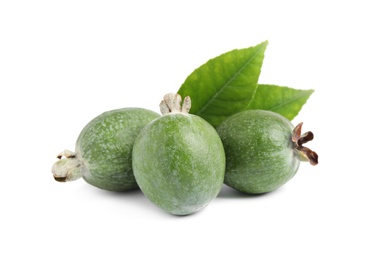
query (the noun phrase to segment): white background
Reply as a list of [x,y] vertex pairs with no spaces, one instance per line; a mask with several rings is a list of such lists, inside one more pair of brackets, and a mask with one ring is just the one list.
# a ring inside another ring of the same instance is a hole
[[[369,174],[368,167],[367,104],[369,44],[368,35],[368,9],[364,1],[159,1],[39,1],[0,1],[0,109],[1,116],[0,139],[0,208],[0,259],[112,259],[338,259],[368,259],[369,226],[368,222]],[[320,165],[313,167],[304,162],[295,177],[280,189],[262,196],[244,196],[225,187],[214,201],[199,213],[184,217],[177,217],[165,213],[148,201],[140,191],[117,193],[103,191],[89,185],[81,179],[70,183],[55,183],[51,173],[56,154],[65,149],[73,150],[76,139],[83,126],[102,112],[123,107],[142,107],[159,112],[158,105],[164,94],[176,91],[191,72],[211,58],[233,49],[253,46],[265,40],[269,40],[259,82],[316,90],[292,123],[304,122],[304,130],[314,131],[315,139],[308,145],[320,155]]]

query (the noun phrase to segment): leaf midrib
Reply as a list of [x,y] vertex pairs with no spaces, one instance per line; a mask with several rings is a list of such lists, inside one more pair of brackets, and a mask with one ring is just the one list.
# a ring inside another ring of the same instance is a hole
[[307,94],[303,94],[305,93],[300,94],[298,97],[291,99],[286,102],[284,102],[276,106],[269,108],[270,110],[274,110],[284,106],[287,104],[291,103],[303,97],[311,95],[310,90],[306,90],[310,92]]
[[255,57],[261,51],[262,47],[261,45],[257,50],[245,63],[221,88],[214,94],[212,98],[207,101],[197,113],[198,115],[202,113],[218,96],[226,87],[230,85],[230,83],[234,81],[237,76],[246,68],[246,66],[250,64],[251,62]]

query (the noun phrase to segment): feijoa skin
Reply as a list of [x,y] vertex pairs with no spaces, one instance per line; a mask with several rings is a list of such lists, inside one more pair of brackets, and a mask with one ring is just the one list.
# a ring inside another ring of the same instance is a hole
[[138,187],[133,174],[132,167],[132,151],[134,141],[140,130],[150,122],[160,116],[159,114],[149,110],[141,108],[122,108],[103,113],[92,120],[83,128],[76,142],[75,152],[66,150],[58,155],[59,160],[54,164],[52,170],[55,180],[63,182],[75,180],[81,177],[88,183],[94,186],[105,190],[114,191],[125,191],[134,189]]
[[233,188],[242,192],[252,194],[262,194],[276,189],[289,181],[297,173],[301,160],[310,161],[313,166],[318,163],[318,157],[316,153],[301,145],[313,139],[311,131],[301,136],[301,122],[295,129],[289,120],[279,114],[271,111],[259,110],[247,110],[238,113],[224,120],[216,129],[223,143],[226,155],[226,170],[224,183]]
[[167,94],[161,105],[163,116],[154,120],[144,127],[136,139],[133,149],[133,171],[137,182],[141,190],[150,201],[168,213],[176,215],[187,215],[197,212],[209,204],[218,194],[224,181],[225,161],[225,156],[222,143],[216,131],[210,124],[200,117],[188,113],[191,101],[187,97],[180,108],[181,97],[176,94]]

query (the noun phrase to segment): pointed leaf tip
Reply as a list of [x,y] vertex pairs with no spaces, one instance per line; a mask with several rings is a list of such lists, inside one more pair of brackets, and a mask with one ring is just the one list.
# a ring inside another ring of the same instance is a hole
[[258,85],[258,81],[264,57],[264,53],[269,41],[265,41],[253,47],[232,50],[210,60],[192,72],[187,78],[178,91],[181,96],[190,96],[192,101],[191,113],[202,117],[215,127],[229,116],[243,110],[251,103]]
[[297,116],[299,112],[308,99],[314,91],[313,89],[305,90],[292,88],[283,86],[271,85],[259,84],[253,100],[247,109],[259,109],[272,111],[280,114],[290,120]]

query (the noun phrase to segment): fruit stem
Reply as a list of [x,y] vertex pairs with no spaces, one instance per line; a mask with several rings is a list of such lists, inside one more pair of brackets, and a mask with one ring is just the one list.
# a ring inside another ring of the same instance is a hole
[[313,166],[318,164],[318,157],[317,153],[302,145],[312,140],[313,140],[314,136],[312,132],[307,132],[301,135],[301,131],[303,122],[301,122],[294,128],[292,136],[292,140],[295,145],[295,149],[300,158],[300,160],[305,161],[309,161],[312,166],[313,164]]
[[81,162],[78,158],[77,153],[68,150],[64,150],[64,151],[58,154],[57,157],[59,159],[52,167],[52,172],[55,180],[59,182],[64,182],[76,180],[83,176],[82,175],[84,168],[85,168]]
[[182,98],[179,94],[175,93],[170,93],[165,95],[163,100],[161,101],[160,106],[161,113],[164,115],[171,113],[183,113],[188,114],[191,107],[191,100],[189,96],[185,97],[181,107],[181,104]]

